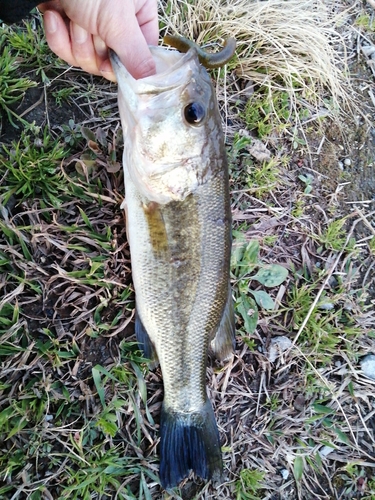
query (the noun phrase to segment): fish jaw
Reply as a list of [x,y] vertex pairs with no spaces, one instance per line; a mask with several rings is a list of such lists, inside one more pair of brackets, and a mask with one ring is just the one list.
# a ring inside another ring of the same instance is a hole
[[[215,140],[217,107],[209,75],[200,64],[195,50],[191,49],[185,54],[161,48],[150,47],[160,73],[137,81],[133,78],[115,56],[111,56],[118,83],[119,93],[119,106],[124,136],[124,148],[123,163],[137,189],[147,200],[162,204],[172,201],[182,201],[215,174],[214,165],[208,158],[219,155],[220,141],[218,136]],[[192,125],[185,120],[184,109],[193,103],[204,109],[205,118],[201,123]],[[212,140],[207,141],[207,135],[212,135]]]

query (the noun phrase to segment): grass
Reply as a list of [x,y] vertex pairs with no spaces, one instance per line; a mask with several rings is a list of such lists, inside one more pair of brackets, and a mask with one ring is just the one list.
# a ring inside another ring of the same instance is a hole
[[13,55],[8,45],[8,40],[7,35],[3,33],[0,39],[0,46],[2,55],[0,72],[1,76],[0,83],[0,109],[5,112],[10,122],[15,126],[14,119],[17,116],[10,106],[16,102],[21,100],[27,90],[37,85],[36,83],[28,78],[20,78],[19,74],[17,70],[19,66],[17,62],[17,54]]
[[53,204],[59,204],[60,200],[57,195],[63,193],[66,187],[63,176],[59,168],[60,161],[68,156],[69,152],[64,143],[52,138],[47,127],[42,131],[37,127],[31,127],[22,131],[20,140],[11,142],[10,148],[3,144],[0,160],[1,167],[5,177],[5,185],[1,191],[3,202],[5,206],[13,195],[22,200],[35,195],[42,195],[44,203],[48,200]]
[[[374,237],[372,203],[346,204],[338,187],[342,178],[319,168],[327,138],[319,136],[337,120],[350,120],[351,107],[345,107],[351,83],[346,79],[345,47],[350,23],[371,37],[371,16],[361,8],[355,15],[347,11],[330,13],[331,2],[256,2],[250,12],[246,2],[169,1],[161,5],[161,26],[207,44],[234,35],[238,40],[237,58],[226,68],[214,74],[227,138],[233,217],[232,283],[236,302],[237,342],[235,355],[226,365],[209,364],[208,389],[219,425],[224,461],[224,483],[217,488],[189,479],[172,493],[161,491],[158,475],[158,428],[162,397],[162,383],[159,370],[151,371],[135,345],[133,321],[134,307],[130,260],[121,205],[124,191],[120,157],[122,144],[114,86],[70,70],[48,51],[37,17],[19,27],[0,26],[3,55],[0,82],[0,102],[3,112],[0,171],[0,499],[197,499],[280,499],[375,498],[373,446],[373,382],[362,374],[358,363],[362,356],[375,350],[373,274]],[[20,111],[34,89],[43,92],[45,119]],[[288,338],[290,347],[280,348],[273,363],[269,357],[272,339]],[[59,123],[56,108],[66,115]]]
[[57,70],[66,66],[51,53],[46,42],[39,18],[35,18],[31,21],[23,24],[23,30],[3,25],[1,29],[0,44],[1,56],[0,69],[0,108],[5,114],[13,126],[17,127],[21,124],[27,127],[28,123],[15,110],[15,103],[19,103],[24,97],[28,89],[36,87],[39,81],[44,85],[50,84],[50,78],[46,76],[48,72],[51,78]]
[[264,478],[264,472],[256,470],[251,470],[245,469],[240,472],[240,478],[236,484],[236,500],[256,500],[262,497],[253,494],[264,487],[262,485],[262,481]]
[[[233,62],[238,77],[248,80],[255,91],[247,104],[248,123],[250,127],[257,127],[261,136],[268,134],[276,124],[284,128],[293,118],[300,127],[302,121],[318,120],[325,116],[335,116],[342,108],[343,103],[347,104],[351,101],[349,81],[345,76],[347,72],[345,65],[345,45],[336,27],[347,19],[348,13],[344,10],[337,12],[330,1],[305,0],[302,5],[298,0],[288,1],[288,8],[276,1],[252,4],[250,13],[247,0],[237,0],[228,6],[226,2],[218,1],[213,6],[210,0],[200,0],[196,2],[169,0],[166,4],[162,16],[162,26],[167,32],[181,34],[195,40],[200,44],[214,44],[229,37],[235,37],[237,41],[237,58]],[[337,54],[333,48],[334,44],[341,45]]]

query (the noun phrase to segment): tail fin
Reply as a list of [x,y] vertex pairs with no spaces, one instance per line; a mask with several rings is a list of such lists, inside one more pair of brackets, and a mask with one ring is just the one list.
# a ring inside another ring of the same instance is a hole
[[219,435],[213,409],[208,398],[200,412],[192,413],[177,413],[163,408],[161,417],[160,436],[160,477],[162,486],[167,489],[177,486],[181,480],[188,476],[191,470],[204,479],[212,479],[217,482],[221,479],[222,463]]

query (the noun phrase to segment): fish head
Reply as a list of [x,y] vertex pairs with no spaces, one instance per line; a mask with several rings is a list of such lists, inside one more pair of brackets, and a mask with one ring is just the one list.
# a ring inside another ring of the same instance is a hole
[[111,59],[118,84],[118,100],[124,138],[124,167],[139,193],[147,200],[162,204],[172,201],[182,201],[215,173],[215,159],[222,153],[223,141],[219,113],[211,80],[206,70],[199,62],[197,52],[193,48],[183,54],[176,51],[160,47],[150,47],[156,66],[156,74],[139,80],[134,79],[119,60],[115,53],[111,52]]

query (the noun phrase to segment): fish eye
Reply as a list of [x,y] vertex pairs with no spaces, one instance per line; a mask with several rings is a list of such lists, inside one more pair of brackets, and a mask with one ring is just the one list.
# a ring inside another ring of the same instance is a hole
[[186,122],[192,125],[197,125],[201,123],[205,116],[205,111],[203,107],[200,103],[196,102],[193,102],[189,104],[184,108],[184,115]]

